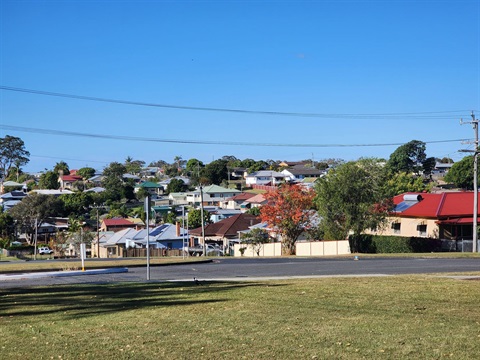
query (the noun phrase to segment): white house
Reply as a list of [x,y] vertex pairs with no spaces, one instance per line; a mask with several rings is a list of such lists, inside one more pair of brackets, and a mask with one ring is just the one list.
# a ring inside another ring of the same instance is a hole
[[263,171],[258,171],[253,173],[246,176],[246,186],[257,185],[270,185],[274,186],[279,184],[285,181],[286,175],[279,172],[273,171],[261,170]]

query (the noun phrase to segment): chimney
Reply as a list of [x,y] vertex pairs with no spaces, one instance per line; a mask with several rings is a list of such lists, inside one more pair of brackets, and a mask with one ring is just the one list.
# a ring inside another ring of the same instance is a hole
[[178,222],[176,222],[176,236],[179,237],[180,237],[180,223]]

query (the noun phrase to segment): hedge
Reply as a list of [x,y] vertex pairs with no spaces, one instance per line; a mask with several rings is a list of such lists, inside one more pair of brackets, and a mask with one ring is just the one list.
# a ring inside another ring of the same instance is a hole
[[378,235],[361,235],[356,237],[352,236],[349,237],[349,241],[352,252],[365,253],[415,253],[436,252],[441,251],[441,241],[438,239],[415,237],[380,236]]

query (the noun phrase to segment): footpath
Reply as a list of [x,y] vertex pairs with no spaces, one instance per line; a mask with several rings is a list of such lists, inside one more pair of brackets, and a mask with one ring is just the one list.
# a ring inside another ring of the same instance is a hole
[[20,273],[4,274],[0,274],[0,281],[16,280],[37,278],[48,277],[61,277],[70,276],[93,275],[103,274],[120,273],[124,273],[128,272],[128,268],[124,267],[117,268],[96,269],[81,271],[83,270],[59,271],[31,272]]

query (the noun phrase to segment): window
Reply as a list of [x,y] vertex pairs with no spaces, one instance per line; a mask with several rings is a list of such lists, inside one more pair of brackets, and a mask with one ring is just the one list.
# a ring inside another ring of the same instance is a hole
[[421,225],[417,225],[417,229],[419,236],[426,236],[427,234],[427,225],[425,224],[419,224]]
[[393,233],[396,234],[400,234],[401,230],[400,231],[401,225],[401,223],[395,222],[397,223],[392,223],[392,224],[391,228],[393,229]]

